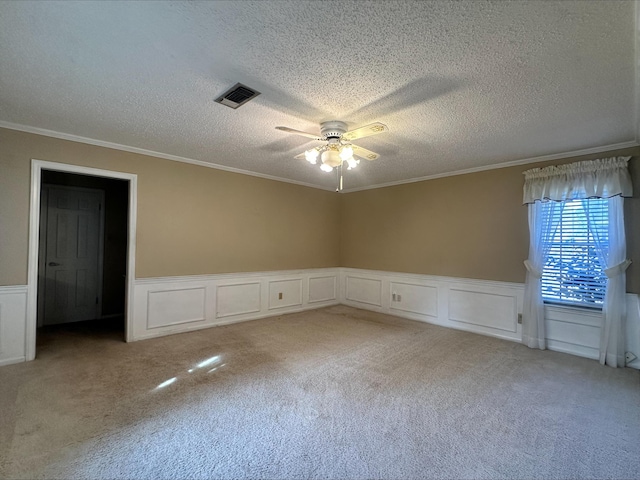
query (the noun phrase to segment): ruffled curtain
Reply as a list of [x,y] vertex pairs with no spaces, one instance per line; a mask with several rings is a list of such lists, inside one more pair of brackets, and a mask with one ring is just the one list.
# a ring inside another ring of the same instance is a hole
[[[597,254],[608,278],[603,310],[603,324],[601,330],[600,353],[600,363],[612,366],[624,366],[624,325],[626,318],[626,281],[625,270],[631,262],[626,257],[626,244],[623,211],[623,197],[632,195],[632,184],[628,169],[629,156],[586,161],[563,165],[532,169],[524,172],[525,180],[523,201],[529,208],[530,242],[529,259],[524,263],[528,270],[525,286],[523,317],[523,342],[533,348],[545,349],[544,308],[541,291],[541,273],[548,253],[544,246],[555,227],[549,222],[541,222],[541,202],[551,201],[562,202],[567,200],[597,198],[608,198],[608,213],[609,221],[608,232],[604,232],[597,222],[589,222],[588,227],[595,240]],[[608,235],[608,245],[604,240]]]
[[632,185],[630,176],[628,172],[628,162],[631,157],[613,157],[611,158],[586,161],[569,164],[530,169],[524,172],[525,179],[523,203],[530,204],[538,200],[542,201],[549,200],[562,201],[574,199],[599,198],[607,198],[619,195],[626,197],[632,196]]

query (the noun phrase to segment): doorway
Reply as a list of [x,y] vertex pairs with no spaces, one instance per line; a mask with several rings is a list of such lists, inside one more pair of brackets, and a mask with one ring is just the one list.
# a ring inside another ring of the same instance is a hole
[[[26,341],[26,360],[33,360],[36,355],[36,327],[51,324],[79,326],[95,321],[119,323],[120,337],[127,341],[133,341],[133,327],[137,198],[137,175],[44,161],[33,159],[31,173],[31,199],[29,245]],[[52,242],[46,242],[49,236],[56,237]]]
[[41,176],[38,290],[38,328],[51,331],[53,325],[83,322],[73,328],[81,328],[90,333],[95,329],[112,331],[119,338],[124,339],[124,319],[127,240],[128,184],[123,180],[43,170]]

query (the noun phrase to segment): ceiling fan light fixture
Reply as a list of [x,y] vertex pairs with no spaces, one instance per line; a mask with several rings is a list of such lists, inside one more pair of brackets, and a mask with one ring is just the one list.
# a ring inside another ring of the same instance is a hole
[[347,161],[351,158],[353,158],[353,148],[349,145],[345,145],[341,148],[340,153],[340,157],[343,161]]
[[[322,152],[321,159],[323,166],[326,165],[332,169],[333,168],[341,165],[343,161],[341,157],[339,152],[335,149],[330,148]],[[322,169],[326,172],[327,170]]]
[[314,149],[316,148],[305,151],[305,157],[308,162],[312,164],[316,164],[319,153],[317,149]]
[[296,159],[305,159],[310,163],[314,165],[318,163],[318,157],[320,157],[320,169],[328,173],[336,169],[338,170],[339,185],[336,191],[342,191],[342,167],[346,166],[349,171],[355,168],[361,163],[359,158],[354,157],[354,150],[357,151],[357,156],[369,160],[376,160],[379,155],[364,148],[350,143],[354,140],[388,131],[386,126],[378,122],[349,131],[345,122],[334,120],[321,123],[320,137],[315,134],[277,125],[276,129],[289,133],[292,133],[318,141],[326,142],[325,144],[305,151],[295,156]]

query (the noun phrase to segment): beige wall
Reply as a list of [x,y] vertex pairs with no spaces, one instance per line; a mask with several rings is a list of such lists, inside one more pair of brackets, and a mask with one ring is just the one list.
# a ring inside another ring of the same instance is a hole
[[138,174],[138,209],[136,277],[145,277],[325,267],[334,267],[339,265],[339,238],[340,198],[335,193],[131,153],[0,128],[0,285],[27,284],[28,227],[31,159],[37,159]]
[[629,164],[635,189],[633,198],[625,200],[625,209],[629,257],[637,262],[628,269],[628,291],[640,294],[640,181],[640,147],[544,163],[499,169],[347,194],[342,198],[341,266],[357,268],[516,282],[524,282],[526,272],[522,262],[528,255],[528,235],[527,210],[522,204],[523,171],[533,167],[621,155],[634,157]]
[[[526,209],[521,203],[524,170],[538,166],[618,155],[640,156],[640,147],[551,162],[499,169],[341,195],[310,188],[6,129],[0,129],[0,285],[26,284],[30,173],[31,158],[138,174],[137,278],[146,277],[345,266],[370,269],[517,282],[524,282],[525,272],[522,262],[528,253],[528,231]],[[635,157],[630,164],[635,190],[634,198],[625,200],[629,257],[637,261],[628,270],[628,291],[640,292],[640,161]]]

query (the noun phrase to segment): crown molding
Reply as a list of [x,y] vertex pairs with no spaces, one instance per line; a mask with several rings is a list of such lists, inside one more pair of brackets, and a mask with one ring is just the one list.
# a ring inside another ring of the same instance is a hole
[[[321,190],[335,192],[335,187],[322,187],[317,185],[236,168],[193,159],[115,143],[36,127],[8,122],[0,120],[0,128],[3,128],[30,133],[102,147],[170,160],[185,163],[276,181],[298,185]],[[348,193],[419,182],[441,178],[485,171],[533,163],[563,159],[577,156],[600,153],[615,150],[640,146],[637,140],[591,148],[533,157],[495,164],[414,178],[348,189],[344,189],[341,193]]]
[[571,151],[528,158],[484,166],[476,167],[409,179],[390,182],[368,186],[342,190],[345,193],[349,193],[406,184],[419,182],[441,178],[460,175],[504,168],[541,162],[565,159],[573,157],[629,148],[640,146],[639,141],[633,140],[631,141],[591,148]]
[[25,125],[8,122],[0,120],[0,128],[4,128],[29,133],[65,140],[118,150],[138,154],[179,162],[191,164],[260,178],[303,186],[328,191],[334,191],[335,189],[331,187],[324,187],[313,184],[256,172],[241,169],[184,157],[111,142],[66,133]]

